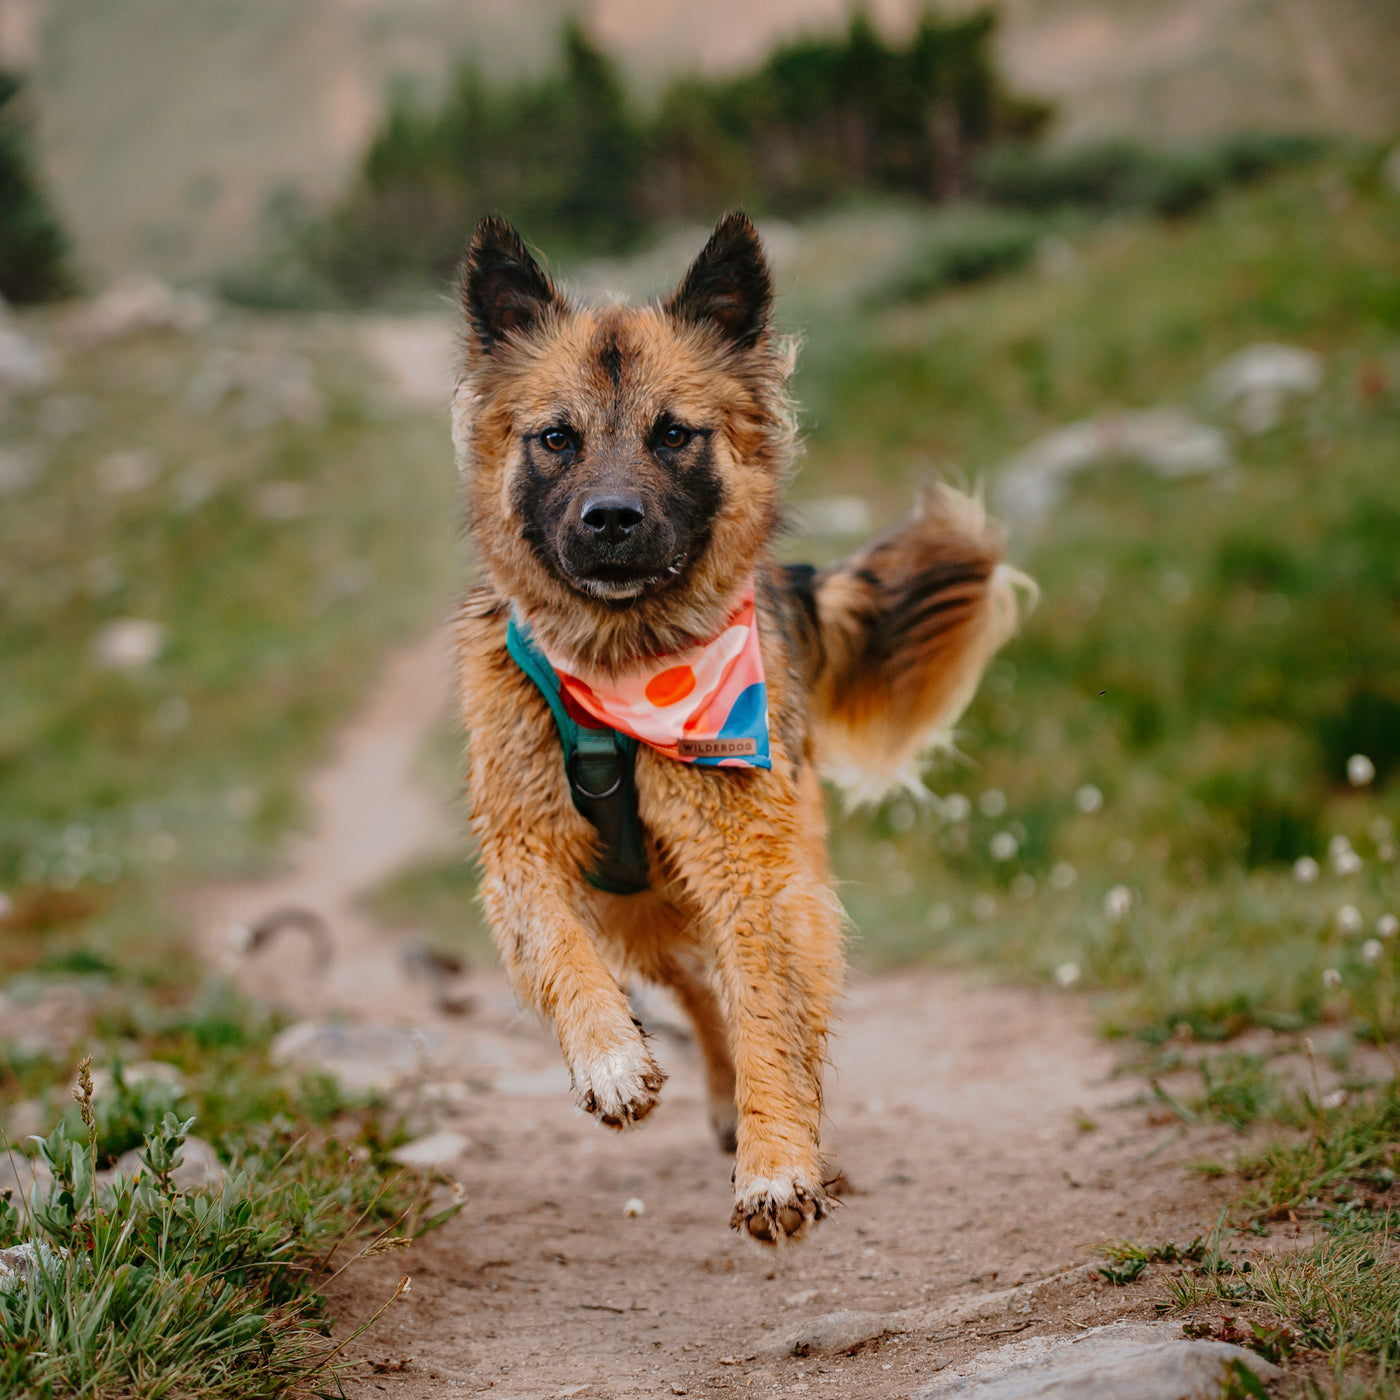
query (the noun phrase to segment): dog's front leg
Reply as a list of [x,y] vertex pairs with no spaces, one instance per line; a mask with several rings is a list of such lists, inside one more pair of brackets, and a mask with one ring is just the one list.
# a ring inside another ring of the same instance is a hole
[[769,821],[718,823],[673,849],[674,864],[699,910],[716,957],[736,1071],[737,1140],[733,1226],[766,1243],[800,1238],[827,1210],[819,1143],[825,1039],[842,969],[842,929],[839,905],[811,867],[795,833],[786,836]]
[[624,995],[568,897],[568,884],[559,872],[522,845],[513,847],[498,839],[483,842],[483,860],[488,874],[481,895],[507,970],[517,993],[552,1021],[580,1106],[610,1127],[622,1128],[649,1115],[666,1076],[652,1058]]

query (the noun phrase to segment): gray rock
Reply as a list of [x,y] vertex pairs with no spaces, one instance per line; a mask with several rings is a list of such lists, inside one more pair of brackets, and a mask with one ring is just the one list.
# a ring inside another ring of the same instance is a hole
[[867,1341],[906,1330],[896,1315],[856,1310],[841,1310],[806,1319],[765,1340],[759,1354],[772,1357],[846,1351]]
[[[171,1174],[170,1180],[180,1191],[211,1190],[221,1185],[228,1172],[210,1143],[191,1136],[184,1143],[181,1163]],[[133,1149],[122,1154],[108,1171],[98,1174],[101,1180],[108,1182],[119,1174],[129,1179],[137,1177],[147,1170],[141,1159],[141,1149]]]
[[444,1165],[461,1156],[470,1146],[470,1140],[459,1133],[445,1130],[431,1133],[408,1142],[391,1153],[391,1160],[404,1165],[422,1168],[432,1168]]
[[1248,434],[1269,431],[1281,421],[1287,400],[1291,397],[1312,394],[1321,386],[1323,372],[1321,359],[1314,353],[1295,347],[1273,344],[1257,344],[1239,352],[1222,363],[1207,380],[1207,390],[1222,405],[1231,411],[1237,425]]
[[913,1400],[1068,1400],[1217,1400],[1232,1361],[1243,1365],[1264,1381],[1280,1376],[1280,1370],[1250,1351],[1223,1343],[1163,1338],[1177,1328],[1144,1326],[1108,1327],[1075,1340],[1057,1343],[1042,1338],[984,1353],[959,1369],[962,1374],[940,1376],[914,1393]]
[[1232,461],[1227,440],[1221,430],[1200,422],[1178,408],[1161,407],[1139,411],[1106,414],[1064,426],[1040,437],[1006,463],[996,478],[994,490],[1001,513],[1024,525],[1036,525],[1055,507],[1073,475],[1100,463],[1121,460],[1132,461],[1168,479],[1228,469]]
[[6,321],[0,319],[0,394],[10,391],[27,392],[45,387],[57,378],[59,371],[58,357],[52,350]]
[[22,1201],[31,1204],[46,1197],[53,1180],[52,1174],[47,1165],[38,1159],[24,1156],[12,1148],[8,1151],[0,1152],[0,1198],[11,1192],[12,1204],[19,1205]]
[[440,1031],[376,1024],[302,1021],[279,1033],[272,1045],[272,1057],[277,1063],[298,1065],[331,1074],[350,1090],[385,1090],[430,1069],[431,1053],[441,1046],[444,1038]]
[[14,1293],[43,1274],[61,1273],[68,1257],[66,1251],[53,1248],[43,1242],[26,1243],[0,1251],[0,1294]]

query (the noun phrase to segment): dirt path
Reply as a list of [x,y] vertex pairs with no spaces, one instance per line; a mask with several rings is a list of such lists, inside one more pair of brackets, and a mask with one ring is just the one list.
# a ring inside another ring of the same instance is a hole
[[[1153,1125],[1078,1002],[1063,995],[981,986],[929,971],[854,977],[832,1054],[827,1145],[854,1189],[809,1244],[773,1254],[728,1230],[730,1164],[712,1145],[695,1050],[663,1002],[647,1003],[660,1057],[672,1075],[660,1111],[630,1135],[611,1135],[573,1109],[552,1037],[515,1008],[497,972],[473,973],[465,1014],[438,1010],[440,987],[407,964],[395,942],[355,908],[355,897],[406,860],[451,837],[451,824],[413,783],[414,758],[446,699],[443,641],[437,637],[399,655],[312,785],[318,828],[293,851],[291,873],[273,883],[202,891],[194,906],[212,958],[224,955],[223,930],[285,903],[317,908],[332,929],[336,955],[324,974],[293,939],[246,962],[239,974],[247,987],[309,1019],[288,1035],[286,1048],[398,1095],[417,1132],[435,1133],[443,1168],[466,1186],[467,1210],[407,1253],[364,1264],[334,1303],[346,1319],[367,1317],[406,1270],[414,1284],[365,1340],[364,1355],[384,1368],[360,1382],[360,1393],[432,1398],[456,1389],[523,1397],[820,1393],[848,1397],[900,1396],[963,1373],[971,1358],[994,1347],[1022,1357],[1042,1343],[1124,1315],[1150,1316],[1142,1290],[1107,1288],[1092,1269],[1095,1245],[1117,1237],[1189,1239],[1211,1220],[1212,1193],[1179,1166],[1210,1148],[1210,1131]],[[856,1309],[855,1331],[894,1330],[845,1352],[792,1356],[791,1328]]]

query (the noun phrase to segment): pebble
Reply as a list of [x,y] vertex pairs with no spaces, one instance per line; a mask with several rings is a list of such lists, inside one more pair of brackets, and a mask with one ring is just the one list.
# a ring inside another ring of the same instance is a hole
[[469,1139],[460,1133],[444,1130],[420,1137],[398,1148],[390,1154],[391,1160],[403,1165],[421,1168],[432,1168],[441,1166],[454,1160],[463,1154],[470,1145]]

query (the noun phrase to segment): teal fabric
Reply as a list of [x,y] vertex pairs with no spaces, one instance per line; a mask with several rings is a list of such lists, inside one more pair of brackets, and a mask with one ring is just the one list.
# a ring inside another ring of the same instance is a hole
[[543,696],[553,716],[561,745],[566,779],[575,808],[596,828],[601,850],[595,866],[583,874],[596,887],[615,894],[633,894],[650,888],[650,878],[640,817],[635,775],[638,740],[608,727],[583,725],[568,712],[561,694],[558,677],[545,655],[533,642],[529,627],[512,615],[507,632],[507,651]]

